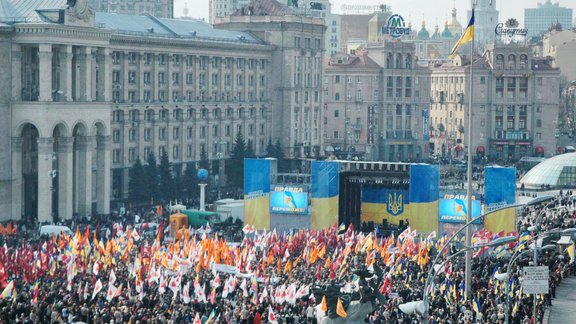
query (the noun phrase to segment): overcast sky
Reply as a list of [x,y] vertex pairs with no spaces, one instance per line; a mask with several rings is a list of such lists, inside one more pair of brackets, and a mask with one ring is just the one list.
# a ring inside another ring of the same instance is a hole
[[[424,17],[429,27],[438,24],[442,26],[450,16],[453,6],[454,0],[389,0],[385,1],[381,0],[331,0],[334,13],[340,13],[342,5],[356,5],[360,4],[365,5],[374,5],[385,4],[391,6],[393,12],[402,15],[405,19],[410,20],[415,27],[419,27]],[[523,26],[524,8],[533,8],[537,6],[537,3],[542,3],[547,0],[494,0],[497,4],[497,8],[500,12],[500,20],[504,21],[510,18],[516,18]],[[175,0],[175,16],[179,17],[183,15],[183,9],[186,3],[192,17],[208,19],[209,0]],[[471,0],[455,0],[458,11],[458,18],[462,25],[466,24],[466,13],[470,8]],[[559,2],[561,6],[572,8],[576,14],[576,0],[552,0],[553,3]],[[279,0],[278,1],[283,2],[286,0]]]

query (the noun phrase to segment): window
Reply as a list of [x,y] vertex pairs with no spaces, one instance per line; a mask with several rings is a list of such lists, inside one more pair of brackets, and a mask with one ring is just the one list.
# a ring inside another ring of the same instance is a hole
[[129,148],[129,162],[134,162],[136,160],[137,156],[136,151],[137,153],[136,148]]
[[334,117],[339,117],[339,110],[334,110]]
[[339,132],[338,131],[334,131],[333,136],[334,139],[338,139],[339,137]]
[[542,111],[542,107],[541,106],[537,106],[536,109],[537,113],[541,113]]
[[113,71],[112,74],[112,82],[116,84],[119,83],[120,83],[120,71]]
[[114,130],[113,133],[113,142],[116,143],[120,142],[120,130]]
[[159,72],[158,75],[158,84],[161,85],[165,84],[165,73],[163,72]]
[[152,137],[152,129],[150,128],[146,128],[144,131],[144,140],[147,141],[151,141]]
[[180,138],[180,131],[179,127],[174,127],[173,130],[173,139],[175,139],[175,140]]
[[206,136],[206,128],[205,126],[201,126],[200,129],[200,138],[205,138]]
[[538,128],[542,127],[542,121],[541,119],[537,119],[536,122],[536,127],[538,127]]
[[144,84],[150,84],[151,82],[151,73],[149,72],[144,72],[143,76]]
[[296,48],[300,48],[300,39],[301,41],[300,37],[294,37],[294,47]]
[[482,85],[486,84],[486,77],[482,76],[481,78],[480,76],[480,84],[482,84]]
[[337,91],[337,93],[335,93],[335,100],[338,101],[340,100],[340,95]]
[[159,127],[159,140],[165,140],[166,138],[166,129],[165,127],[161,127],[160,129]]
[[129,133],[129,140],[130,142],[134,142],[136,140],[137,136],[137,129],[135,128],[130,128]]
[[120,155],[121,157],[120,150],[118,149],[114,149],[113,152],[113,163],[120,163]]
[[173,158],[175,159],[179,159],[180,157],[179,147],[178,145],[174,145],[173,148]]

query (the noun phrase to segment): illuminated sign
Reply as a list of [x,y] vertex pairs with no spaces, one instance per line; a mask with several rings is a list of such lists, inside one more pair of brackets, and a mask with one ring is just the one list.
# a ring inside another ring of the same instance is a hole
[[495,29],[495,34],[500,36],[504,35],[509,37],[520,36],[527,36],[528,32],[528,29],[524,28],[519,28],[519,24],[517,20],[513,18],[506,20],[506,23],[498,23]]
[[411,32],[411,28],[407,27],[405,21],[403,17],[397,14],[394,14],[388,18],[386,25],[382,27],[382,34],[390,35],[394,38],[398,38],[404,35],[409,35]]
[[[439,221],[446,223],[466,223],[467,213],[467,200],[465,196],[461,195],[445,195],[444,198],[439,200]],[[472,219],[481,215],[481,202],[475,199],[474,195],[472,198]],[[473,223],[477,224],[482,224],[481,219],[479,219]]]
[[308,214],[308,193],[301,187],[276,185],[271,187],[270,202],[270,210],[272,213],[291,214]]

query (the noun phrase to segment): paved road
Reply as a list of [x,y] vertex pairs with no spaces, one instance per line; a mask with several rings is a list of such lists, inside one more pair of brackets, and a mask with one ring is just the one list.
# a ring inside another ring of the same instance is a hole
[[556,298],[552,301],[553,305],[550,309],[550,317],[549,324],[561,324],[576,323],[576,314],[575,310],[576,304],[576,277],[570,277],[562,280],[559,287],[556,290]]

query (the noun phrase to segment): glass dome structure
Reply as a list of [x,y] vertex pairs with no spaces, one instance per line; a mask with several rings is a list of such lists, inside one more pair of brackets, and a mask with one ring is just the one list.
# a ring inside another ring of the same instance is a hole
[[519,183],[527,189],[539,189],[545,186],[550,186],[551,189],[558,188],[576,188],[576,153],[567,153],[565,154],[555,156],[540,163],[523,176]]

